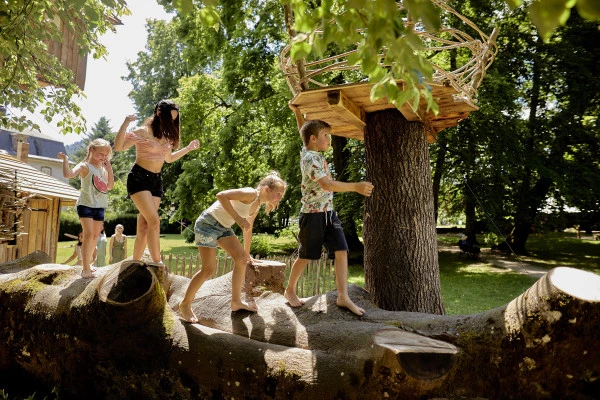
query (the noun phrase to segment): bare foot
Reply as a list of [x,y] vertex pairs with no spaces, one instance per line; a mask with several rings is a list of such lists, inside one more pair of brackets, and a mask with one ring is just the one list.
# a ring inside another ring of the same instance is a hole
[[94,278],[95,276],[93,271],[91,270],[89,270],[83,269],[81,275],[82,277],[87,279],[88,278]]
[[340,307],[346,308],[357,315],[361,316],[365,314],[365,310],[359,307],[348,297],[338,297],[337,301],[337,305]]
[[299,307],[303,305],[304,305],[304,301],[300,299],[294,291],[286,289],[284,295],[284,296],[288,301],[291,307]]
[[250,303],[244,302],[245,301],[233,302],[232,300],[231,305],[231,310],[233,311],[246,310],[254,312],[258,312],[258,308],[257,306],[254,302]]
[[192,309],[190,303],[186,303],[182,302],[179,305],[179,309],[180,317],[186,321],[192,323],[197,323],[198,319]]

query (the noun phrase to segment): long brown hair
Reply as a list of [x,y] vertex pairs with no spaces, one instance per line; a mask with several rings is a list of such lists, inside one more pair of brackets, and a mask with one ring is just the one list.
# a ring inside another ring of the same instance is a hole
[[[160,139],[164,137],[169,141],[174,149],[178,148],[180,143],[180,125],[179,106],[171,100],[163,99],[156,104],[154,111],[154,115],[145,121],[145,124],[151,127],[154,137]],[[177,117],[173,119],[171,114],[171,110],[176,110],[178,113]]]

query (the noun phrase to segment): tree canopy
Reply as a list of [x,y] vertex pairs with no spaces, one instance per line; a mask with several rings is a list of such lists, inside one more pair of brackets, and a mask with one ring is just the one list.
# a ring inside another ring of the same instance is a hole
[[[106,55],[106,49],[99,39],[107,30],[114,30],[114,25],[120,16],[129,14],[125,0],[25,0],[21,1],[9,0],[0,2],[0,104],[11,112],[0,116],[0,124],[4,127],[21,130],[28,126],[40,128],[21,113],[23,109],[31,113],[38,112],[50,123],[55,117],[60,120],[56,123],[63,133],[83,133],[85,129],[85,122],[80,109],[73,98],[82,94],[73,79],[73,73],[62,64],[49,50],[49,43],[53,41],[60,43],[66,40],[63,33],[67,31],[74,35],[81,56],[90,53],[97,59]],[[65,27],[65,31],[61,30],[61,25]]]

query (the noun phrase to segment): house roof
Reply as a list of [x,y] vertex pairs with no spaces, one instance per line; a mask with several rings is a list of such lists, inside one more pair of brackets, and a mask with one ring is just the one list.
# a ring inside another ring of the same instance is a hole
[[59,180],[38,170],[33,167],[10,156],[0,154],[0,183],[11,181],[12,183],[16,176],[18,190],[26,193],[38,195],[44,197],[59,198],[67,201],[67,205],[73,205],[79,196],[80,192],[66,183]]
[[57,154],[60,152],[66,153],[65,146],[63,142],[55,140],[48,136],[34,130],[26,130],[22,132],[18,132],[0,129],[0,150],[4,150],[9,155],[16,155],[17,151],[16,147],[13,142],[13,135],[20,135],[27,136],[27,140],[29,144],[29,155],[38,156],[53,159],[57,159]]

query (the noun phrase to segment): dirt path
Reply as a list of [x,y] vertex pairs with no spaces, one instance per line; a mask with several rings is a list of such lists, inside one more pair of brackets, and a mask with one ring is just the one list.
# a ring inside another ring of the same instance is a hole
[[[525,263],[513,255],[507,255],[496,252],[492,252],[489,248],[481,249],[481,262],[490,263],[498,267],[512,270],[517,273],[530,276],[533,278],[537,279],[543,276],[548,270],[540,267]],[[460,253],[458,246],[446,245],[438,244],[438,251],[443,252]],[[465,256],[467,259],[469,256]]]

